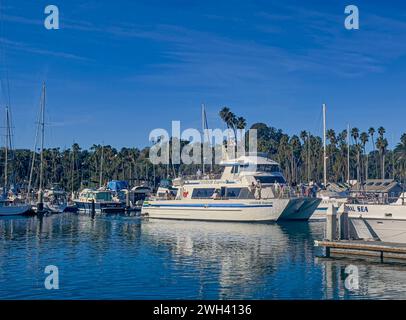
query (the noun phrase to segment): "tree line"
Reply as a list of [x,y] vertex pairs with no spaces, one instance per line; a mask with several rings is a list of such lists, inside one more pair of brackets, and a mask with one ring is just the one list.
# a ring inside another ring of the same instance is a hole
[[[125,148],[117,149],[109,145],[94,145],[88,150],[83,149],[76,143],[67,149],[49,148],[44,149],[43,159],[45,186],[49,187],[53,184],[58,184],[69,191],[76,191],[86,187],[98,187],[113,179],[129,181],[131,186],[145,181],[157,186],[161,179],[175,177],[181,174],[195,174],[202,166],[198,164],[162,165],[152,165],[149,159],[149,148]],[[389,149],[385,130],[382,126],[377,129],[371,127],[366,132],[352,127],[349,138],[346,130],[337,133],[332,129],[327,130],[327,168],[328,180],[332,182],[345,182],[347,178],[347,157],[348,151],[350,158],[349,165],[350,179],[358,180],[392,178],[404,183],[406,176],[406,133],[401,136],[400,140],[393,150]],[[258,151],[265,153],[280,164],[285,176],[290,183],[298,183],[312,181],[321,182],[323,178],[323,138],[302,130],[297,134],[289,135],[281,130],[263,123],[255,123],[250,128],[257,129]],[[32,169],[32,185],[35,189],[39,183],[39,155],[36,151],[33,164],[33,151],[26,149],[18,149],[9,153],[8,174],[9,180],[23,187],[28,185],[30,174]],[[246,128],[248,122],[242,117],[237,116],[226,106],[218,114],[228,128],[234,131]],[[4,181],[4,170],[5,150],[1,149],[0,157],[2,171],[0,178]],[[219,166],[213,165],[213,171],[218,173],[222,170]],[[371,151],[367,152],[368,145]]]

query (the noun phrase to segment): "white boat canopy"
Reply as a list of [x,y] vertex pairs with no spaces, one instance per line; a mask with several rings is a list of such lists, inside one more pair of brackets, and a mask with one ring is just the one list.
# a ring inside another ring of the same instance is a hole
[[248,155],[246,156],[242,156],[238,158],[234,159],[229,159],[221,161],[220,164],[222,166],[251,165],[279,165],[278,163],[272,160],[262,156]]

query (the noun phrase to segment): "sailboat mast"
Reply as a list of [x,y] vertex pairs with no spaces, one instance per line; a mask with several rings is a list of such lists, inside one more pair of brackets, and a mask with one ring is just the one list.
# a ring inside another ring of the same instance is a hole
[[7,105],[6,110],[6,126],[5,145],[5,160],[4,179],[4,190],[7,190],[8,186],[8,156],[9,138],[10,140],[9,133],[9,109]]
[[307,167],[308,165],[307,172],[307,182],[310,183],[310,179],[311,171],[310,173],[311,168],[310,163],[310,148],[311,134],[309,130],[307,138]]
[[324,185],[325,187],[327,184],[327,165],[326,146],[326,106],[327,105],[323,104],[323,163],[324,173],[323,177]]
[[74,178],[75,162],[75,155],[74,144],[72,147],[72,156],[71,173],[71,190],[73,196],[74,190]]
[[205,167],[204,150],[205,126],[205,119],[204,104],[202,104],[201,107],[201,111],[202,129],[202,145],[203,149],[202,156],[202,171],[203,177],[205,174]]
[[43,178],[44,172],[44,156],[43,152],[44,148],[44,143],[45,123],[45,111],[46,95],[46,91],[45,82],[43,83],[42,92],[41,113],[41,124],[40,122],[41,130],[41,137],[40,158],[40,187],[39,185],[40,197],[41,195],[43,190],[44,184],[44,176]]
[[104,145],[102,145],[101,156],[100,172],[99,183],[99,188],[103,187],[102,186],[103,178],[103,170],[104,154]]
[[350,126],[348,123],[347,128],[347,182],[350,183]]
[[210,155],[210,174],[213,170],[212,154],[211,150],[212,146],[211,143],[210,134],[208,130],[208,124],[207,117],[204,104],[202,104],[202,126],[203,138],[202,142],[203,148],[203,176],[205,171],[206,170],[204,170],[206,157],[205,159],[204,155],[205,157],[205,150],[204,143],[207,143],[207,148],[210,148],[209,157]]

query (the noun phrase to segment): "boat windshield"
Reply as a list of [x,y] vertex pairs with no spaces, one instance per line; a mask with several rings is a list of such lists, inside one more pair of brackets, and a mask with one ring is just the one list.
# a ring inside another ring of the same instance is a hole
[[286,182],[284,178],[280,176],[255,176],[255,179],[263,184],[267,184],[276,183],[284,184]]
[[99,192],[95,194],[96,198],[96,200],[107,201],[112,201],[112,194],[109,192]]
[[257,164],[257,171],[262,172],[280,172],[280,169],[278,165],[263,164],[259,164],[258,166]]

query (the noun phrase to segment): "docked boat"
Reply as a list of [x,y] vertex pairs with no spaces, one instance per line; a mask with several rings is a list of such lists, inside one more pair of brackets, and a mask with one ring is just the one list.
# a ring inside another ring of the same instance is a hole
[[167,198],[163,199],[158,198],[145,201],[140,214],[153,218],[195,220],[261,222],[287,220],[308,220],[321,201],[317,198],[297,196],[291,188],[287,186],[286,181],[280,169],[279,164],[263,155],[251,154],[234,159],[221,161],[220,165],[224,168],[221,177],[217,179],[190,180],[181,178],[174,181],[174,186],[178,189],[174,200],[168,191]]
[[322,220],[326,219],[326,214],[328,207],[332,204],[336,209],[340,208],[343,204],[347,202],[350,195],[348,190],[335,190],[328,185],[325,190],[321,190],[317,192],[317,197],[322,199],[321,201],[311,218],[311,219]]
[[69,201],[67,192],[57,186],[53,186],[51,189],[45,190],[43,198],[44,204],[44,209],[51,213],[56,213],[73,212],[77,210],[75,203],[70,203]]
[[88,213],[92,213],[93,203],[94,205],[95,213],[110,213],[121,212],[125,210],[125,206],[122,202],[113,200],[113,192],[109,190],[105,190],[84,189],[80,193],[77,199],[74,199],[74,202],[78,208],[79,212]]
[[0,216],[8,216],[27,215],[31,213],[32,213],[32,209],[30,205],[24,204],[17,204],[13,203],[13,201],[7,199],[3,200],[0,200]]
[[122,180],[112,180],[107,183],[107,189],[113,192],[113,199],[120,202],[127,207],[127,206],[131,209],[140,210],[143,202],[146,198],[152,194],[152,189],[146,183],[137,185],[131,188],[127,182]]
[[367,240],[378,240],[386,242],[406,243],[406,192],[403,192],[396,201],[391,203],[387,201],[383,204],[379,199],[376,203],[357,201],[354,203],[345,203],[344,207],[347,212],[354,230],[356,237]]
[[0,216],[8,216],[25,215],[31,213],[31,206],[28,204],[22,203],[15,197],[10,195],[9,167],[8,165],[10,154],[12,150],[11,137],[11,125],[10,112],[8,107],[6,107],[6,136],[5,153],[4,176],[4,187],[2,191],[2,196],[0,200]]

